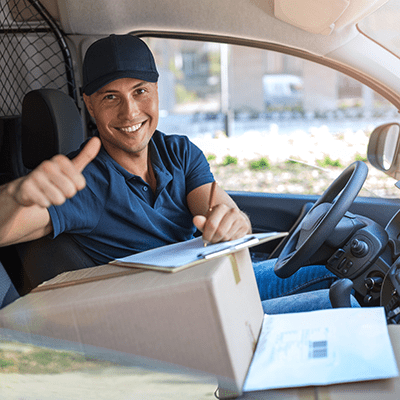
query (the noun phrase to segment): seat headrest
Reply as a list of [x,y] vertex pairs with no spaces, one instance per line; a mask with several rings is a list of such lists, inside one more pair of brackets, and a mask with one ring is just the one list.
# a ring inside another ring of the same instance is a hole
[[21,128],[21,135],[22,159],[26,168],[33,169],[43,161],[61,153],[65,155],[79,148],[85,138],[82,119],[78,109],[72,98],[66,94],[58,90],[52,89],[38,89],[27,93],[24,98],[22,105]]

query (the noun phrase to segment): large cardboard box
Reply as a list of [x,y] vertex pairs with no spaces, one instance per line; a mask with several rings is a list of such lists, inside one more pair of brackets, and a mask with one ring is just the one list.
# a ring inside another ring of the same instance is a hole
[[80,343],[84,353],[86,345],[96,346],[158,360],[206,372],[217,376],[221,385],[226,389],[240,392],[251,361],[263,320],[263,312],[248,249],[244,249],[233,254],[214,259],[178,272],[172,273],[118,267],[113,265],[106,265],[65,273],[43,284],[39,288],[11,304],[0,311],[0,327],[38,335]]

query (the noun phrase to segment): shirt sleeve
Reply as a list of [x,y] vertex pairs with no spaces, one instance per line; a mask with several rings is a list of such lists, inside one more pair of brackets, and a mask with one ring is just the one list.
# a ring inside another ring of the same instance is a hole
[[100,217],[103,208],[100,200],[91,189],[89,181],[85,188],[77,193],[74,197],[66,200],[62,205],[56,206],[50,206],[48,209],[51,219],[53,227],[53,238],[64,232],[80,234],[88,234],[96,227]]
[[186,158],[185,172],[186,180],[186,195],[190,193],[193,190],[205,184],[213,182],[215,180],[210,168],[210,166],[203,152],[194,144],[188,139],[186,145],[188,150],[185,152]]

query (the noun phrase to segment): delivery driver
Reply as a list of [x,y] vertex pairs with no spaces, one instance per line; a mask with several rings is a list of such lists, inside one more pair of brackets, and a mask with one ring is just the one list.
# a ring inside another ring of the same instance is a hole
[[[28,175],[7,184],[0,188],[0,245],[7,245],[39,238],[49,234],[53,237],[67,231],[96,264],[103,264],[130,254],[193,238],[196,228],[201,231],[204,240],[212,243],[239,238],[251,232],[250,220],[237,206],[227,193],[217,186],[214,206],[209,210],[209,196],[214,179],[205,156],[186,136],[167,135],[157,130],[158,118],[158,74],[152,53],[142,39],[129,35],[111,35],[92,44],[86,53],[83,65],[83,99],[90,114],[95,120],[99,136],[92,138],[69,158],[58,155],[44,162]],[[265,262],[255,270],[259,286],[273,287],[273,298],[306,290],[324,289],[330,286],[335,277],[322,266],[304,268],[287,280],[278,279],[273,272],[273,262]],[[291,312],[298,309],[297,303],[288,302]],[[324,302],[328,298],[324,290]]]

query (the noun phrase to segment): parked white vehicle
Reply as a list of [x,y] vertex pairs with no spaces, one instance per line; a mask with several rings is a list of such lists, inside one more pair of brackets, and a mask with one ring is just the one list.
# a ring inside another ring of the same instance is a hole
[[264,75],[263,79],[264,101],[267,109],[285,109],[301,108],[302,104],[303,88],[303,81],[300,77],[293,75],[278,74],[276,75]]

